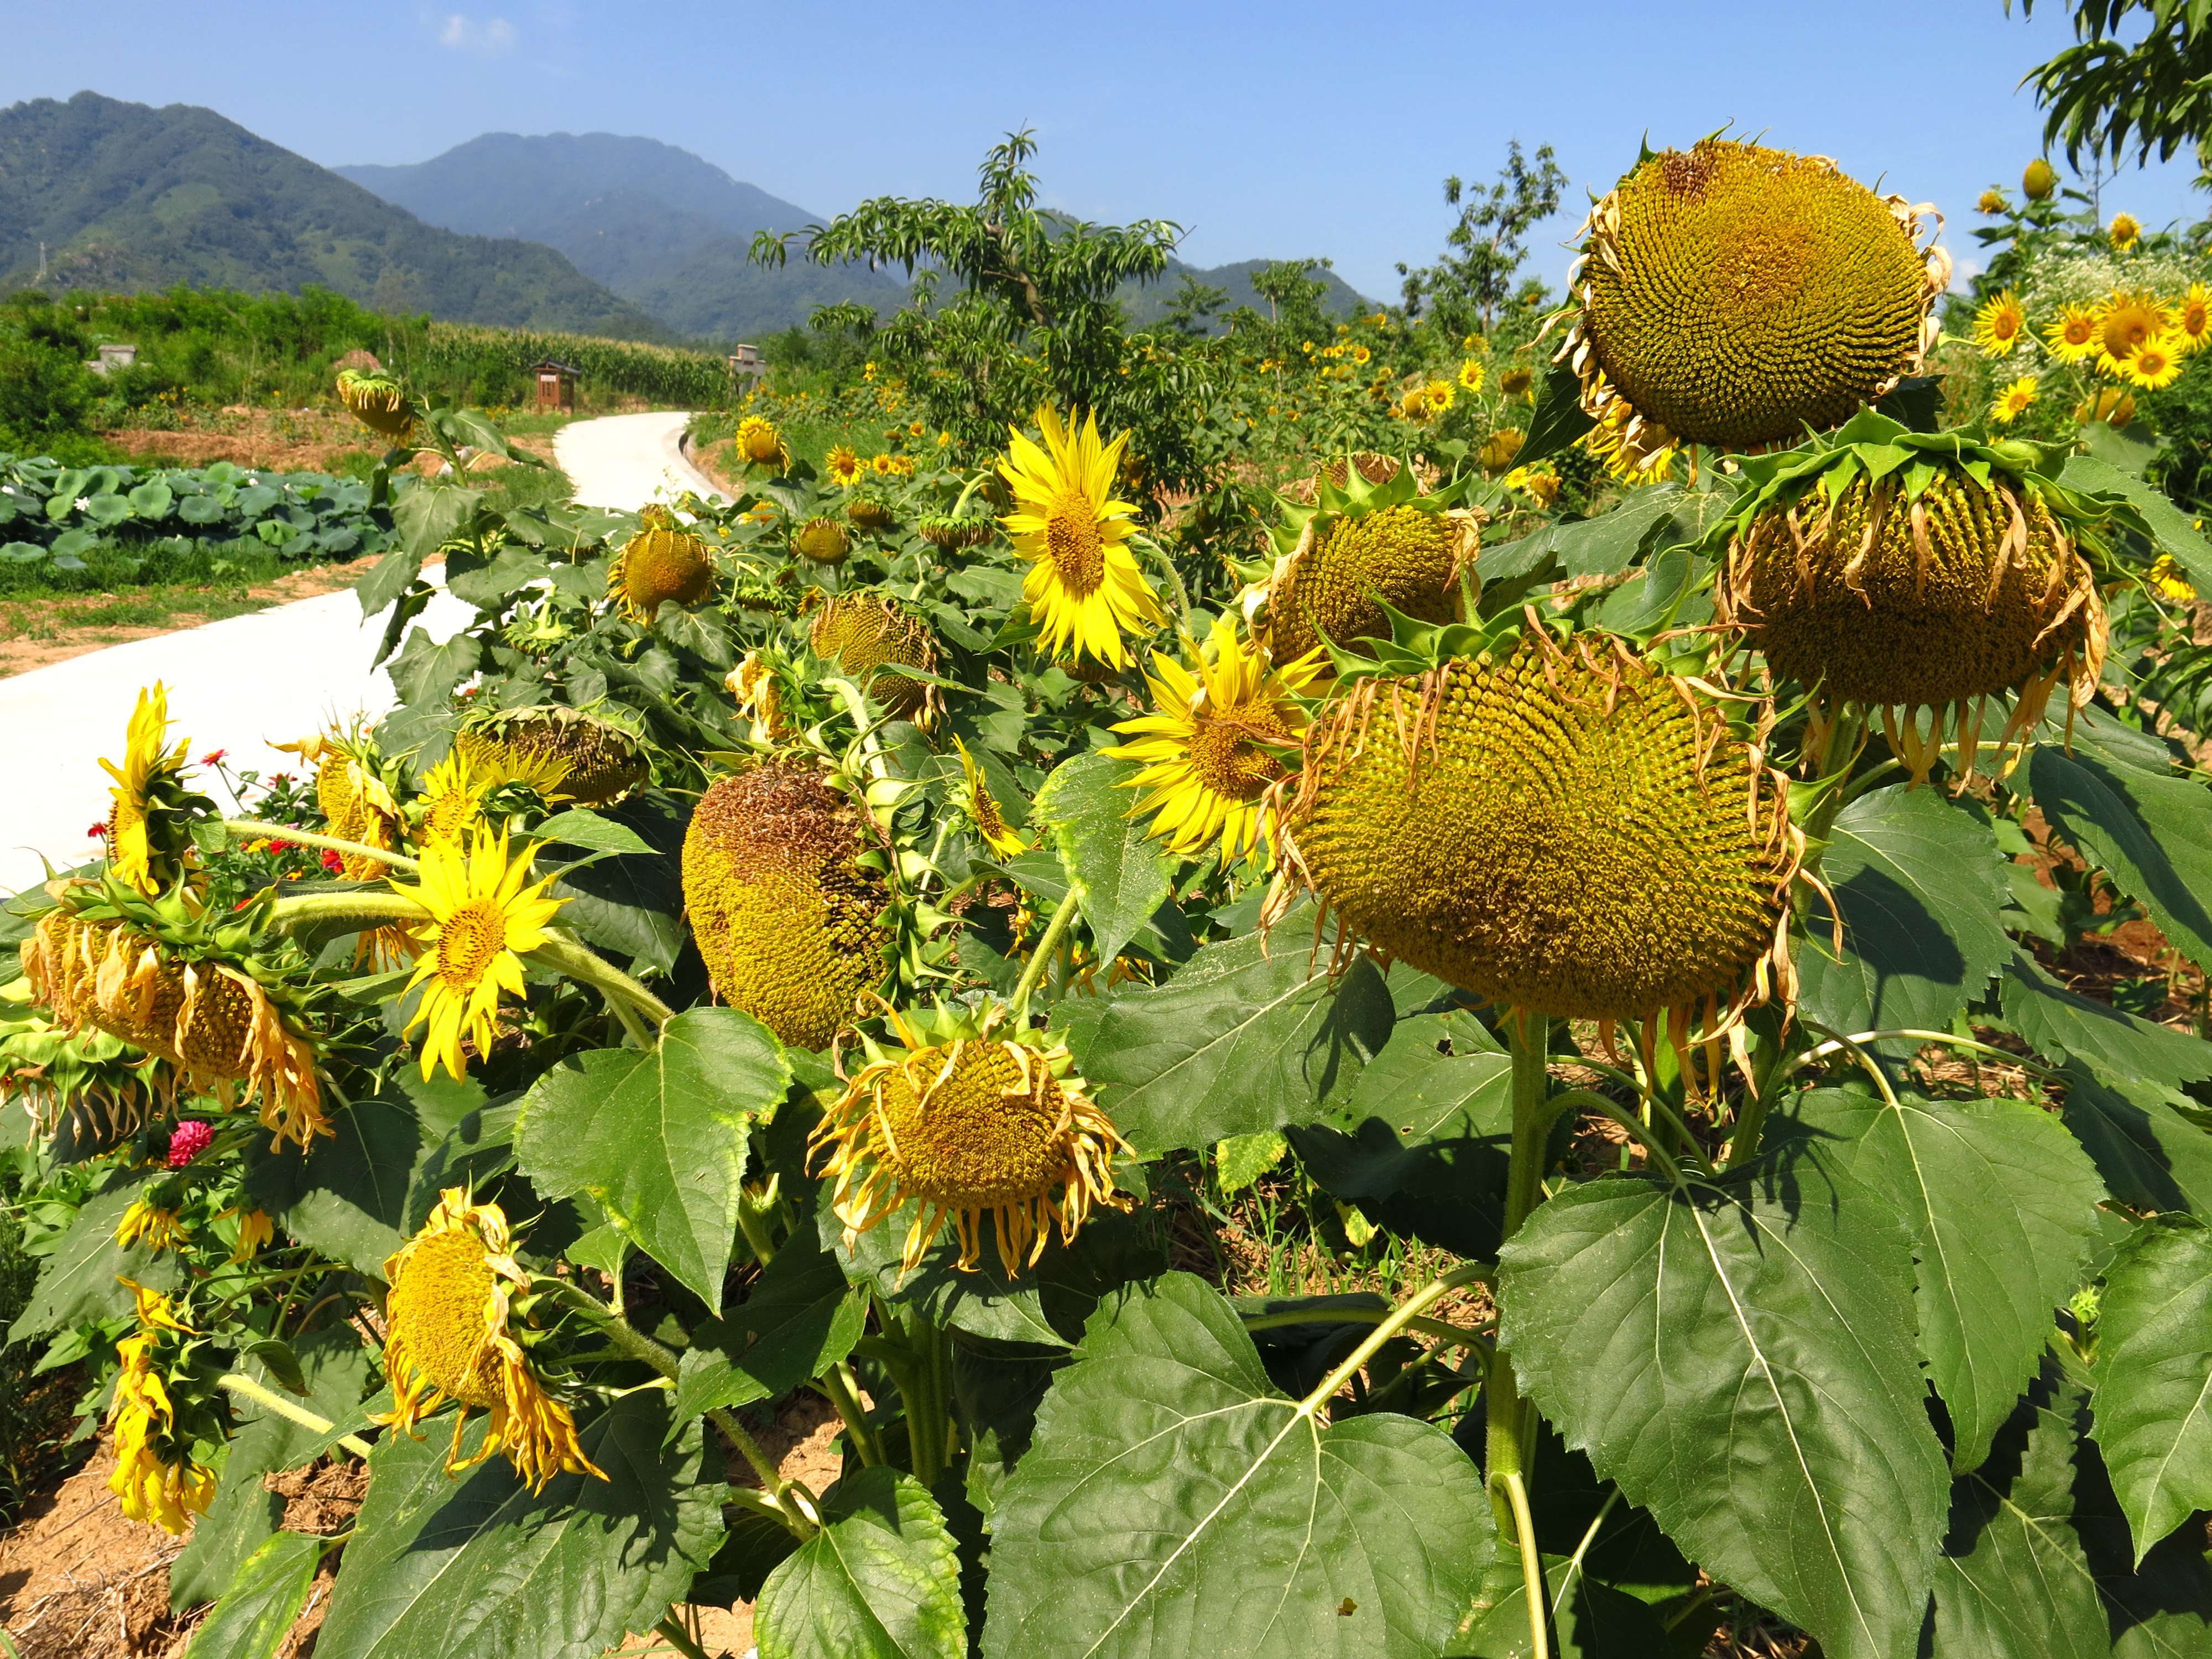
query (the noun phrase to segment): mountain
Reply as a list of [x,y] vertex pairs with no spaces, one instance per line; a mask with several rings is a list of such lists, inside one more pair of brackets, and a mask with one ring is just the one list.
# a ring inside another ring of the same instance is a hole
[[426,311],[444,319],[636,338],[664,338],[669,331],[647,313],[586,276],[556,251],[524,240],[459,234],[428,225],[359,186],[204,109],[179,104],[156,108],[82,92],[68,100],[33,100],[0,110],[0,289],[32,285],[44,263],[44,286],[134,290],[185,283],[265,291],[320,284],[381,310]]
[[859,298],[888,312],[903,301],[907,285],[896,276],[853,265],[824,269],[795,258],[781,270],[754,266],[746,257],[756,231],[798,231],[823,217],[742,181],[688,151],[654,140],[601,133],[525,136],[486,134],[422,163],[398,166],[349,165],[334,170],[431,224],[469,234],[524,237],[556,248],[584,272],[684,336],[726,340],[755,337],[805,322],[815,306]]
[[[1248,306],[1267,316],[1270,303],[1254,289],[1251,278],[1272,262],[1255,258],[1210,268],[1192,267],[1170,258],[1161,278],[1149,284],[1124,283],[1117,296],[1133,325],[1142,327],[1157,322],[1167,312],[1185,274],[1208,286],[1226,290],[1229,297],[1212,315],[1217,332],[1231,313],[1239,306]],[[1373,305],[1328,268],[1319,268],[1316,276],[1326,285],[1321,305],[1326,313],[1341,318],[1370,309]]]

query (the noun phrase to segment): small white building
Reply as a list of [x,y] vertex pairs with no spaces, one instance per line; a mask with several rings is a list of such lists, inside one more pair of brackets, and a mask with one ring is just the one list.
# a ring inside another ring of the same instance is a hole
[[765,374],[767,367],[762,358],[759,347],[756,344],[739,343],[727,360],[732,376],[757,380]]
[[104,376],[116,369],[135,366],[138,348],[133,343],[111,343],[96,346],[96,359],[86,362],[84,366],[92,372]]

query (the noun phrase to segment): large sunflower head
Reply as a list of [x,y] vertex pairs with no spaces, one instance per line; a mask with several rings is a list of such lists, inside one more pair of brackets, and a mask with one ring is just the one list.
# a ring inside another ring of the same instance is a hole
[[0,1108],[21,1107],[44,1138],[70,1124],[74,1139],[88,1144],[112,1144],[141,1127],[173,1095],[173,1078],[163,1061],[81,1019],[65,1020],[52,1008],[41,1009],[27,979],[0,986]]
[[1788,891],[1802,842],[1789,823],[1785,790],[1752,745],[1692,687],[1614,647],[1559,647],[1534,627],[1516,647],[1472,659],[1455,658],[1417,678],[1366,678],[1308,730],[1303,771],[1285,786],[1288,854],[1323,901],[1370,947],[1503,1005],[1571,1018],[1644,1020],[1671,1010],[1676,1033],[1711,1036],[1745,1007],[1789,985],[1784,953]]
[[1056,411],[1046,406],[1036,412],[1042,446],[1016,429],[998,469],[1013,492],[1015,509],[1002,520],[1018,553],[1030,562],[1024,594],[1045,649],[1058,658],[1086,655],[1119,669],[1130,660],[1123,632],[1150,632],[1166,619],[1127,543],[1134,530],[1135,505],[1115,498],[1114,486],[1128,438],[1126,433],[1103,441],[1093,415],[1064,427]]
[[866,532],[878,532],[889,528],[894,521],[894,514],[890,505],[873,493],[855,492],[847,502],[847,517],[854,526]]
[[441,1065],[457,1079],[465,1076],[464,1038],[480,1057],[489,1053],[496,1036],[498,1008],[502,992],[519,997],[525,988],[520,957],[546,941],[546,927],[564,901],[546,896],[551,876],[532,881],[534,846],[510,853],[507,834],[477,830],[465,844],[439,843],[424,848],[416,884],[392,880],[393,890],[421,906],[427,919],[412,930],[419,954],[408,989],[422,989],[422,999],[407,1028],[428,1027],[420,1063],[426,1079]]
[[[1914,776],[1923,779],[1935,758],[1945,710],[1958,710],[1963,771],[1971,771],[1983,700],[2017,693],[2009,735],[2039,719],[2051,689],[2066,678],[2080,697],[2094,687],[2104,647],[2104,616],[2094,573],[2076,544],[2082,532],[2069,496],[2033,470],[2033,449],[2025,445],[1915,447],[1917,465],[1898,470],[1886,445],[1913,441],[1901,428],[1870,418],[1855,430],[1865,443],[1811,444],[1753,487],[1733,521],[1733,538],[1716,596],[1723,621],[1745,628],[1778,678],[1797,680],[1827,702],[1881,710]],[[1920,738],[1916,713],[1937,710],[1935,740]]]
[[884,669],[901,666],[934,674],[937,665],[936,641],[927,624],[886,594],[858,591],[829,597],[813,614],[807,639],[816,655],[836,665],[895,719],[916,719],[925,726],[934,706],[933,688],[927,683]]
[[732,446],[744,465],[774,467],[778,471],[787,471],[791,464],[789,453],[775,424],[762,416],[747,416],[738,423]]
[[1204,653],[1186,640],[1184,663],[1155,652],[1148,684],[1155,712],[1116,725],[1131,740],[1105,752],[1139,764],[1124,786],[1143,791],[1133,812],[1152,814],[1152,835],[1165,838],[1170,852],[1195,857],[1218,843],[1224,860],[1234,861],[1258,851],[1272,864],[1277,836],[1267,808],[1269,792],[1286,771],[1282,752],[1297,747],[1308,721],[1299,700],[1326,672],[1326,659],[1319,648],[1278,669],[1241,637],[1234,619],[1226,616],[1216,623]]
[[337,376],[337,390],[340,403],[366,427],[396,442],[404,439],[414,425],[416,411],[398,382],[380,373],[366,373],[347,368]]
[[785,1042],[821,1050],[852,1020],[856,998],[882,978],[889,967],[883,921],[887,896],[882,876],[863,861],[862,811],[816,769],[798,761],[765,760],[716,781],[701,799],[686,833],[681,871],[689,919],[716,995],[764,1023]]
[[2019,418],[2033,407],[2038,398],[2038,377],[2026,374],[2017,378],[2002,389],[1991,409],[1990,418],[2000,424],[2008,424]]
[[[523,1311],[532,1299],[530,1275],[514,1260],[508,1224],[499,1206],[471,1202],[465,1188],[446,1188],[425,1223],[386,1263],[387,1328],[383,1355],[394,1408],[376,1420],[412,1435],[422,1420],[448,1399],[459,1405],[446,1468],[453,1474],[503,1450],[518,1473],[537,1492],[562,1471],[608,1477],[581,1452],[570,1410],[549,1392],[525,1349],[538,1340]],[[472,1410],[489,1413],[489,1429],[473,1456],[461,1456],[463,1430]]]
[[1479,517],[1450,507],[1455,491],[1424,496],[1414,469],[1404,467],[1376,483],[1363,471],[1347,468],[1344,485],[1323,475],[1313,506],[1289,504],[1272,534],[1279,556],[1267,580],[1246,590],[1240,601],[1257,639],[1276,663],[1294,662],[1326,641],[1346,649],[1362,639],[1390,637],[1386,605],[1424,622],[1445,623],[1456,612],[1459,571],[1474,557],[1479,541]]
[[2192,353],[2212,343],[2212,288],[2201,282],[2192,283],[2174,307],[2173,332],[2179,343]]
[[1992,296],[1977,310],[1972,325],[1972,337],[1978,347],[1986,356],[1995,357],[2010,355],[2027,335],[2027,321],[2025,310],[2015,291],[2008,289]]
[[2111,245],[2116,252],[2132,252],[2139,246],[2142,232],[2140,222],[2131,214],[2124,211],[2115,215],[2110,223],[2108,232]]
[[188,787],[185,775],[190,740],[180,738],[173,750],[164,748],[168,719],[165,688],[159,681],[140,692],[127,728],[125,761],[120,767],[104,758],[99,763],[114,781],[106,835],[109,866],[115,877],[149,897],[161,892],[199,866],[200,857],[191,832],[194,819],[213,813],[213,802]]
[[941,550],[955,551],[981,544],[990,538],[994,527],[989,520],[945,514],[931,514],[920,519],[914,526],[920,537]]
[[526,783],[549,800],[573,801],[590,807],[611,804],[646,781],[651,769],[640,735],[630,725],[610,714],[557,705],[543,705],[471,714],[456,735],[455,748],[475,775],[494,784]]
[[1931,305],[1948,286],[1949,260],[1940,250],[1921,251],[1916,212],[1899,197],[1879,198],[1825,159],[1711,137],[1686,152],[1649,153],[1592,211],[1573,291],[1580,307],[1559,354],[1582,377],[1583,409],[1597,419],[1623,405],[1620,439],[1637,456],[1678,441],[1743,450],[1796,440],[1807,428],[1832,428],[1918,368],[1935,337]]
[[609,566],[606,586],[625,615],[637,623],[651,623],[665,602],[687,607],[702,602],[714,592],[716,568],[704,540],[668,524],[647,524],[626,542]]
[[412,837],[418,846],[459,842],[469,830],[483,824],[484,804],[493,786],[476,774],[458,749],[453,749],[423,776],[420,798],[410,805],[415,818]]
[[2176,334],[2160,334],[2143,341],[2121,367],[2125,377],[2131,384],[2146,390],[2161,390],[2173,383],[2180,375],[2187,349],[2185,343]]
[[288,976],[301,965],[295,949],[264,943],[258,908],[219,916],[192,908],[180,893],[149,901],[118,882],[69,888],[58,906],[44,915],[19,949],[27,985],[60,1030],[76,1033],[89,1026],[169,1063],[190,1086],[215,1095],[226,1106],[258,1100],[261,1121],[281,1142],[291,1139],[304,1148],[329,1127],[322,1111],[318,1050]]
[[2168,332],[2173,320],[2165,303],[2146,292],[2113,295],[2099,313],[2096,355],[2098,368],[2116,379],[2124,376],[2126,364],[2142,345]]
[[996,1006],[979,1015],[969,1010],[893,1012],[890,1042],[866,1045],[866,1060],[812,1134],[813,1148],[828,1153],[823,1172],[837,1178],[832,1203],[851,1235],[872,1230],[910,1202],[916,1207],[903,1244],[902,1269],[912,1272],[949,1220],[955,1227],[962,1271],[976,1267],[989,1222],[1001,1266],[1011,1278],[1039,1261],[1056,1222],[1063,1243],[1070,1242],[1096,1208],[1128,1208],[1132,1200],[1115,1191],[1111,1160],[1129,1149],[1089,1093],[1063,1041],[1005,1023]]

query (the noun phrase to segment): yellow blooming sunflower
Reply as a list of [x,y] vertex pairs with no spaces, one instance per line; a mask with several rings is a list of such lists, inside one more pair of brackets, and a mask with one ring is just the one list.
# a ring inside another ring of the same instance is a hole
[[2100,371],[2116,379],[2125,377],[2124,365],[2147,341],[2168,332],[2173,320],[2163,303],[2146,293],[2115,295],[2099,313],[2097,366]]
[[849,489],[858,483],[867,471],[866,463],[848,446],[841,444],[831,447],[825,458],[824,469],[829,477],[840,486]]
[[2027,330],[2026,313],[2015,292],[2008,289],[1990,299],[1977,311],[1972,325],[1972,339],[1984,355],[1994,357],[2009,355],[2021,343]]
[[157,1252],[174,1248],[190,1235],[174,1210],[157,1206],[143,1198],[133,1200],[119,1220],[114,1235],[117,1244],[127,1247],[136,1242],[142,1242],[151,1250]]
[[732,441],[737,453],[746,465],[771,465],[780,471],[787,469],[790,465],[789,453],[775,422],[757,415],[745,416],[738,425]]
[[204,799],[189,793],[183,782],[190,739],[180,738],[173,750],[163,748],[168,720],[165,687],[159,681],[140,692],[127,728],[125,759],[121,768],[103,757],[99,763],[115,781],[110,793],[113,803],[107,825],[108,859],[112,872],[145,896],[155,896],[179,876],[199,864],[199,856],[179,814],[195,803],[204,805]]
[[2185,352],[2180,343],[2172,334],[2160,333],[2143,341],[2121,365],[2122,373],[2133,385],[2146,390],[2160,390],[2172,384],[2180,375]]
[[1984,191],[1977,201],[1977,210],[1984,215],[1993,216],[2006,213],[2009,205],[2002,191],[1993,187]]
[[1028,842],[1009,824],[980,766],[957,734],[954,739],[963,769],[963,779],[957,799],[976,830],[989,848],[1001,857],[1012,857],[1028,850]]
[[[448,1398],[460,1406],[445,1468],[453,1474],[503,1450],[520,1475],[538,1492],[560,1472],[607,1476],[581,1451],[571,1412],[545,1389],[518,1338],[518,1301],[530,1294],[531,1277],[512,1256],[508,1222],[497,1205],[472,1203],[463,1188],[445,1188],[425,1224],[386,1261],[387,1325],[384,1357],[394,1409],[376,1420],[412,1435],[419,1423]],[[462,1434],[472,1410],[489,1413],[489,1430],[473,1456],[461,1456]]]
[[1103,752],[1139,763],[1139,769],[1123,786],[1144,791],[1131,815],[1152,814],[1151,835],[1165,838],[1170,852],[1194,857],[1218,842],[1225,862],[1260,852],[1272,866],[1277,840],[1266,796],[1286,769],[1277,750],[1297,746],[1308,720],[1298,701],[1326,672],[1325,652],[1319,647],[1279,669],[1271,667],[1264,653],[1241,638],[1231,617],[1216,622],[1204,654],[1186,640],[1186,664],[1156,651],[1147,683],[1156,712],[1119,723],[1113,728],[1133,740]]
[[1485,384],[1485,368],[1483,363],[1469,357],[1462,362],[1456,377],[1459,386],[1470,394],[1480,393]]
[[2038,377],[2028,375],[2016,379],[2003,388],[1991,409],[1991,419],[2008,425],[2026,412],[2037,400]]
[[2179,341],[2191,353],[2203,349],[2212,339],[2212,289],[2202,282],[2193,283],[2176,305],[2173,329]]
[[1439,418],[1449,410],[1455,400],[1456,393],[1452,385],[1445,380],[1430,381],[1423,390],[1424,404],[1429,418]]
[[2140,223],[2131,214],[2122,212],[2115,215],[2109,226],[2109,237],[2112,247],[2118,252],[2131,252],[2138,246],[2142,234]]
[[458,749],[452,750],[424,776],[420,799],[411,805],[420,814],[414,825],[413,838],[418,847],[459,841],[466,831],[482,824],[483,804],[494,784],[482,776]]
[[167,1297],[125,1279],[133,1294],[139,1329],[116,1344],[120,1367],[108,1415],[116,1460],[108,1484],[127,1518],[180,1535],[191,1528],[192,1517],[206,1513],[216,1490],[217,1473],[193,1455],[204,1437],[179,1431],[179,1413],[164,1376],[167,1367],[158,1357],[167,1346],[164,1334],[194,1334],[175,1315]]
[[501,992],[520,995],[524,989],[520,957],[546,941],[546,926],[563,901],[544,896],[552,877],[530,882],[535,847],[526,847],[510,858],[507,834],[480,830],[470,836],[467,847],[446,842],[424,848],[416,886],[392,880],[393,889],[422,907],[430,919],[412,930],[421,952],[409,988],[423,988],[423,997],[406,1030],[428,1025],[421,1063],[427,1079],[441,1063],[456,1079],[466,1073],[462,1048],[465,1036],[482,1055],[493,1043]]
[[1126,433],[1102,441],[1094,416],[1066,426],[1048,405],[1036,412],[1042,447],[1016,429],[999,471],[1014,492],[1015,510],[1002,520],[1018,553],[1031,562],[1023,591],[1030,612],[1042,629],[1041,643],[1054,656],[1089,656],[1120,669],[1130,659],[1123,632],[1158,627],[1166,617],[1127,543],[1134,532],[1134,505],[1113,498],[1114,483],[1127,440]]
[[972,1270],[980,1261],[985,1221],[992,1222],[1000,1261],[1009,1278],[1040,1260],[1054,1224],[1069,1243],[1096,1208],[1128,1208],[1132,1200],[1115,1192],[1110,1163],[1128,1148],[1077,1074],[1066,1044],[1050,1035],[1004,1024],[1004,1010],[994,1006],[979,1018],[964,1010],[890,1012],[891,1045],[866,1044],[867,1060],[810,1138],[816,1152],[829,1152],[823,1172],[836,1178],[832,1206],[851,1237],[873,1229],[911,1201],[916,1207],[902,1247],[902,1271],[912,1272],[949,1221],[956,1226],[960,1270]]
[[2045,329],[2044,339],[2052,356],[2063,363],[2076,363],[2098,355],[2100,318],[2096,307],[2075,304],[2063,307],[2059,316]]
[[2162,596],[2173,602],[2185,604],[2194,602],[2197,591],[2186,577],[2171,554],[2161,554],[2148,570],[2147,576],[2151,584]]

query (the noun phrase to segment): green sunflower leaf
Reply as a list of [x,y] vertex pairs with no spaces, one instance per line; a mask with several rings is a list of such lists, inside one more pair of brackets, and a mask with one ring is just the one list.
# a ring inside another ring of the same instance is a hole
[[848,1354],[865,1330],[868,1310],[866,1291],[848,1283],[835,1254],[823,1248],[807,1229],[796,1229],[765,1268],[744,1302],[694,1329],[691,1345],[682,1356],[673,1416],[684,1422],[717,1407],[733,1407],[781,1396],[831,1367]]
[[2115,885],[2145,904],[2170,942],[2198,965],[2212,962],[2212,916],[2200,896],[2212,892],[2212,839],[2205,827],[2212,814],[2212,792],[2196,781],[2112,765],[2081,749],[2070,757],[2056,745],[2039,743],[2030,758],[2030,780],[2035,803],[2044,812],[2055,835],[2108,872]]
[[2087,1152],[2115,1199],[2139,1212],[2184,1212],[2212,1218],[2212,1136],[2179,1109],[2195,1103],[2154,1084],[2101,1075],[2075,1063],[2066,1069],[2067,1090],[2062,1109],[2065,1124]]
[[2144,1224],[2107,1271],[2098,1320],[2093,1430],[2133,1536],[2136,1562],[2199,1509],[2212,1508],[2212,1233],[2195,1220],[2160,1220]]
[[562,1474],[535,1498],[501,1455],[457,1479],[446,1474],[447,1436],[386,1435],[370,1460],[371,1481],[316,1648],[318,1659],[595,1659],[633,1632],[649,1630],[710,1562],[721,1535],[720,1456],[710,1480],[696,1425],[667,1449],[665,1397],[647,1391],[622,1397],[579,1431],[582,1451],[608,1478]]
[[1942,1533],[1948,1477],[1911,1335],[1915,1325],[1910,1238],[1887,1203],[1813,1147],[1788,1141],[1767,1161],[1717,1183],[1675,1188],[1638,1176],[1576,1186],[1540,1206],[1501,1251],[1499,1343],[1513,1357],[1524,1389],[1574,1447],[1711,1573],[1813,1633],[1832,1659],[1887,1659],[1915,1650]]
[[1173,1273],[1101,1306],[1038,1411],[1034,1439],[992,1517],[992,1588],[982,1651],[988,1659],[1128,1659],[1170,1653],[1372,1659],[1422,1659],[1443,1652],[1474,1613],[1477,1591],[1495,1551],[1490,1507],[1474,1464],[1437,1426],[1387,1412],[1326,1423],[1276,1390],[1233,1307],[1199,1279]]
[[2097,1208],[2106,1192],[2088,1157],[2057,1120],[2035,1103],[2012,1100],[1936,1101],[1906,1093],[1893,1105],[1858,1091],[1823,1090],[1804,1095],[1794,1110],[1797,1125],[1835,1142],[1842,1167],[1888,1200],[1912,1234],[1920,1348],[1936,1392],[1948,1409],[1954,1430],[1954,1468],[1975,1468],[2012,1413],[2046,1345],[2056,1307],[2075,1291],[2098,1237]]
[[330,1540],[319,1535],[287,1531],[276,1533],[259,1544],[242,1563],[220,1600],[191,1635],[191,1648],[208,1659],[272,1659],[303,1607]]
[[118,1280],[125,1278],[166,1293],[176,1290],[182,1275],[176,1254],[152,1251],[141,1241],[126,1247],[116,1243],[115,1231],[130,1205],[143,1194],[145,1182],[134,1180],[87,1200],[41,1269],[31,1300],[8,1330],[9,1343],[131,1312],[134,1302],[131,1291]]
[[2000,983],[2000,1002],[2005,1021],[2037,1051],[2053,1059],[2072,1059],[2103,1077],[2167,1088],[2212,1077],[2212,1043],[2142,1019],[2064,988],[2024,953],[2015,951],[2005,966]]
[[724,1275],[732,1250],[750,1125],[784,1098],[792,1074],[781,1044],[760,1022],[737,1009],[702,1007],[684,1011],[665,1024],[653,1050],[601,1049],[582,1054],[542,1077],[523,1099],[515,1156],[540,1192],[550,1198],[588,1194],[634,1242],[719,1314]]
[[878,1466],[863,1470],[833,1486],[822,1503],[823,1530],[804,1543],[769,1575],[755,1608],[755,1630],[760,1659],[964,1659],[969,1650],[958,1557],[943,1513],[927,1490],[910,1475]]
[[1173,862],[1147,835],[1148,822],[1128,817],[1138,795],[1121,785],[1137,775],[1133,764],[1094,752],[1074,757],[1056,768],[1036,794],[1032,817],[1048,824],[1073,891],[1094,939],[1098,962],[1109,964],[1143,929],[1172,890]]

